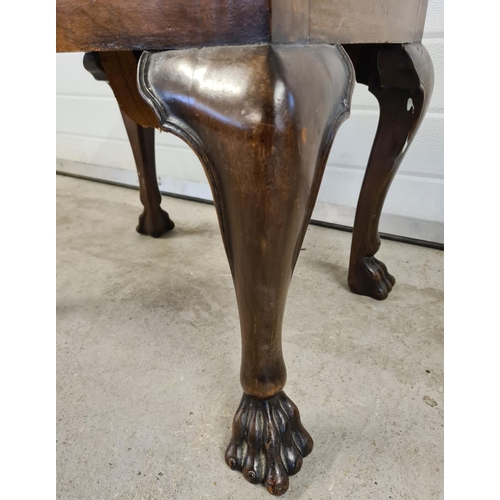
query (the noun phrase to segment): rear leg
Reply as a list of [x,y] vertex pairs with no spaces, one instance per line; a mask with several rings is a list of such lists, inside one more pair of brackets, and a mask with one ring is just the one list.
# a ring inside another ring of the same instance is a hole
[[356,77],[358,82],[368,85],[370,91],[378,100],[380,107],[380,119],[359,197],[354,226],[348,277],[349,288],[355,293],[370,296],[379,300],[386,299],[395,284],[395,279],[388,271],[384,263],[374,257],[380,247],[379,222],[384,202],[392,181],[423,119],[432,93],[434,77],[432,62],[428,53],[421,43],[409,44],[357,45],[346,45],[345,48],[351,58],[357,73]]
[[101,56],[98,52],[85,53],[83,64],[86,70],[90,72],[97,81],[108,81],[117,99],[134,157],[140,185],[140,200],[144,207],[136,229],[139,233],[158,238],[175,227],[167,212],[161,208],[161,194],[157,183],[154,144],[154,128],[158,126],[157,119],[139,95],[136,82],[137,54],[132,52],[110,52]]

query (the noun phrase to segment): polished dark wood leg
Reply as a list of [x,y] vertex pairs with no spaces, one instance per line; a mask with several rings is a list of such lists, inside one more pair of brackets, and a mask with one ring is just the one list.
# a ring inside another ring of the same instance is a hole
[[131,119],[121,110],[122,117],[124,122],[132,149],[138,174],[140,189],[140,199],[144,209],[142,213],[139,217],[139,222],[136,228],[137,232],[157,238],[174,228],[175,224],[170,219],[168,213],[161,208],[161,197],[156,176],[155,155],[155,138],[154,140],[155,129],[142,127]]
[[353,83],[353,74],[350,61],[340,46],[262,46],[222,47],[143,54],[139,67],[140,90],[160,118],[162,127],[187,141],[198,155],[206,171],[212,190],[225,246],[235,286],[241,324],[242,358],[240,377],[244,395],[234,418],[232,438],[226,452],[226,462],[231,468],[242,471],[245,478],[252,483],[264,483],[271,494],[280,495],[288,489],[288,477],[301,469],[302,458],[312,451],[313,441],[301,423],[298,409],[283,391],[286,375],[281,343],[282,323],[289,284],[311,214],[335,132],[347,115]]
[[[144,209],[139,218],[139,222],[136,229],[139,233],[152,236],[156,238],[173,229],[175,225],[167,213],[161,207],[161,195],[158,185],[156,175],[154,136],[155,132],[154,128],[142,126],[130,118],[120,104],[120,110],[127,133],[134,157],[139,180],[140,192],[140,199]],[[108,76],[102,64],[100,53],[85,53],[84,60],[84,66],[98,81],[108,81]],[[129,71],[124,71],[119,75],[126,79],[130,79],[130,68],[124,68]],[[126,87],[131,88],[135,83],[135,75],[133,75],[133,82],[124,82]],[[143,117],[136,106],[131,106],[136,116]],[[131,52],[128,59],[135,61],[135,57]],[[108,59],[115,53],[105,54]],[[111,85],[115,95],[117,90]],[[121,54],[121,59],[128,54]]]
[[413,139],[424,116],[432,93],[434,76],[432,63],[428,53],[421,43],[407,44],[363,45],[348,45],[344,46],[351,58],[355,68],[358,82],[368,85],[370,91],[378,100],[380,107],[380,119],[359,197],[354,226],[348,277],[349,288],[355,293],[370,296],[379,300],[386,299],[395,284],[395,279],[388,271],[384,263],[374,257],[380,247],[379,222],[384,202],[392,181]]

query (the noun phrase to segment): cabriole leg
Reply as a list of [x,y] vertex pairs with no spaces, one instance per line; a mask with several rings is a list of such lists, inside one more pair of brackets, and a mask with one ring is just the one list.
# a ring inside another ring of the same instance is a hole
[[388,271],[384,263],[374,257],[380,246],[380,239],[378,230],[380,217],[385,199],[393,179],[417,131],[424,116],[432,93],[434,77],[432,62],[428,53],[421,43],[406,44],[364,45],[346,45],[345,48],[351,58],[355,68],[357,81],[368,85],[371,93],[377,98],[380,108],[380,116],[377,130],[359,197],[354,226],[348,277],[349,288],[355,293],[369,296],[381,300],[386,299],[395,283],[395,279]]
[[[136,87],[136,80],[137,54],[130,52],[109,52],[103,55],[97,52],[85,53],[83,63],[86,70],[90,72],[96,80],[108,82],[118,100],[121,114],[127,133],[134,157],[139,181],[140,193],[140,199],[144,209],[139,218],[139,222],[136,228],[137,232],[158,238],[175,227],[168,214],[161,207],[161,196],[156,177],[155,150],[155,129],[157,123],[150,109],[142,102]],[[124,105],[135,119],[131,119],[124,109]],[[109,76],[103,66],[104,60],[107,64]],[[119,86],[113,85],[112,81],[119,82]],[[139,124],[136,120],[140,120],[144,125]]]
[[161,236],[165,233],[173,229],[175,225],[169,217],[168,213],[161,208],[161,197],[156,176],[155,153],[155,129],[143,127],[128,117],[122,109],[121,111],[122,117],[124,122],[132,149],[138,174],[140,193],[140,199],[144,208],[142,213],[139,217],[139,222],[136,228],[137,232],[157,238]]
[[240,378],[244,394],[233,423],[233,434],[226,453],[226,462],[231,468],[240,470],[249,482],[265,484],[270,493],[281,496],[288,488],[288,477],[300,470],[303,458],[312,450],[313,441],[301,424],[298,409],[283,391],[286,375],[281,339],[282,323],[289,284],[315,201],[328,155],[336,130],[347,116],[353,81],[352,67],[343,49],[335,46],[254,46],[209,48],[143,54],[139,67],[140,90],[157,114],[162,127],[187,141],[198,155],[206,171],[213,193],[221,230],[235,286],[241,326],[242,356]]

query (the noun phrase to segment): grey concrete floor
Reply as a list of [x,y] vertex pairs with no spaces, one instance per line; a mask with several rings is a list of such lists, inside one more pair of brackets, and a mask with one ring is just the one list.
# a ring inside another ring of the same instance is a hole
[[[138,191],[65,177],[57,177],[57,267],[58,499],[270,499],[264,487],[251,485],[224,464],[223,455],[229,439],[232,418],[241,397],[239,382],[239,325],[233,287],[213,206],[164,197],[163,204],[178,227],[160,240],[136,234],[134,225],[141,210]],[[397,279],[396,287],[384,303],[351,294],[345,284],[351,234],[310,225],[296,268],[284,321],[284,352],[288,370],[287,394],[299,406],[304,424],[315,440],[315,447],[299,474],[291,478],[287,499],[443,499],[443,252],[384,240],[379,255]]]

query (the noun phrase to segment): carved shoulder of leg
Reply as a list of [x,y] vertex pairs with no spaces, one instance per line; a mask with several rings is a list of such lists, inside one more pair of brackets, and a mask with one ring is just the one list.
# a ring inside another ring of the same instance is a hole
[[281,132],[303,126],[304,130],[302,134],[304,144],[312,144],[314,136],[329,122],[339,125],[348,114],[348,100],[352,91],[352,77],[351,64],[341,47],[325,45],[315,46],[260,45],[252,46],[220,47],[151,53],[144,53],[140,61],[139,76],[140,92],[155,111],[162,127],[182,137],[194,147],[200,156],[216,154],[217,147],[207,149],[207,139],[211,140],[214,132],[228,142],[235,134],[246,133],[251,146],[271,149],[270,142],[261,140],[268,136],[267,128],[271,127]]

